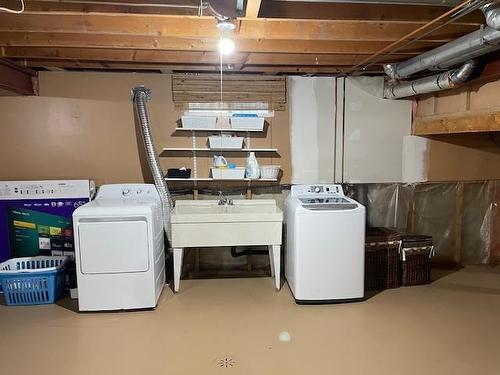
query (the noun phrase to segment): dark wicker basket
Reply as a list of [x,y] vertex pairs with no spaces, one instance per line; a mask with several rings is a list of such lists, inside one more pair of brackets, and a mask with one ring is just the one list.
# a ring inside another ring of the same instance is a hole
[[400,232],[387,228],[368,228],[366,233],[365,250],[365,291],[380,290],[399,287],[401,283],[400,252],[401,238]]
[[432,237],[421,235],[409,235],[402,237],[401,260],[402,258],[402,285],[405,286],[422,285],[430,283],[431,279],[431,258],[433,254],[433,244]]

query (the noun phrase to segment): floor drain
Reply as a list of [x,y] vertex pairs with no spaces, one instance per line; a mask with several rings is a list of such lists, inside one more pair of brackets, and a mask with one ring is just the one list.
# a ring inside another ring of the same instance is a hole
[[218,367],[223,368],[231,368],[235,366],[236,365],[236,361],[231,357],[227,356],[225,357],[224,357],[217,359],[216,364]]

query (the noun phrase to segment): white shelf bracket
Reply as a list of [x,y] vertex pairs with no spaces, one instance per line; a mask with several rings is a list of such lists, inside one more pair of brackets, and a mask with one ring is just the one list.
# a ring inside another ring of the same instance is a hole
[[193,178],[196,180],[198,176],[197,165],[196,145],[196,132],[194,131],[192,131],[192,143],[193,151],[192,149],[193,161]]

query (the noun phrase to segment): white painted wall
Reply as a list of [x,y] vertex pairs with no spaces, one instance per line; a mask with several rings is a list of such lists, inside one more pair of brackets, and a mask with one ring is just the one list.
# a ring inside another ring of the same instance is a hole
[[345,95],[344,118],[343,164],[342,173],[344,182],[357,183],[388,182],[403,182],[403,146],[405,137],[411,135],[411,117],[412,109],[410,100],[390,100],[382,98],[383,82],[383,77],[350,77],[345,79]]
[[430,147],[430,141],[428,138],[410,135],[411,136],[405,136],[403,140],[403,169],[402,173],[403,177],[402,181],[410,183],[417,182],[424,182],[428,180],[427,168],[428,162],[428,154]]
[[335,138],[335,92],[336,88],[335,78],[323,77],[290,77],[288,82],[289,92],[289,110],[291,139],[292,183],[296,184],[319,183],[330,183],[334,181],[334,160],[335,154],[334,150]]

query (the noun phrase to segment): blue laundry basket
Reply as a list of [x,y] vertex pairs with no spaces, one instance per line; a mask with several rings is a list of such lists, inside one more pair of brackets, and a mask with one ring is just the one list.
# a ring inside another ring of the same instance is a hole
[[32,257],[14,258],[0,264],[0,282],[4,295],[6,305],[28,305],[47,304],[54,303],[64,290],[65,274],[65,269],[70,258],[63,256],[40,256]]

